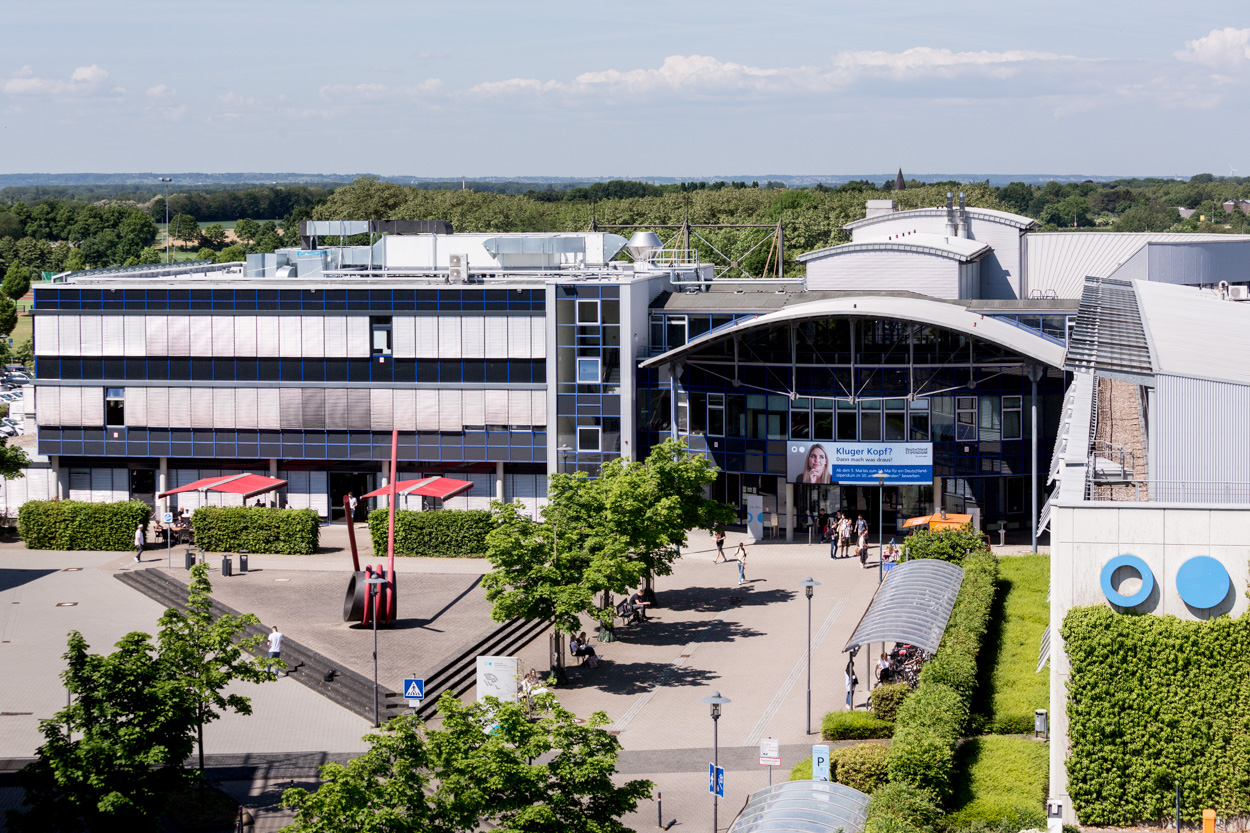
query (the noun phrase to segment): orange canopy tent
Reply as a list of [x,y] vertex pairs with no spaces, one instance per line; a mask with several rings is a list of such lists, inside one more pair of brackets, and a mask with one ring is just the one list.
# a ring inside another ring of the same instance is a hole
[[929,529],[955,528],[972,522],[972,515],[962,514],[940,513],[931,515],[917,517],[906,520],[903,524],[903,528],[912,528],[927,525]]

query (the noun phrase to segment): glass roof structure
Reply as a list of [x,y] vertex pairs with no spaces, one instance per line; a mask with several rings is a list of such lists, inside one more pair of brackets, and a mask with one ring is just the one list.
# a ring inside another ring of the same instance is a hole
[[792,831],[806,833],[831,833],[840,829],[846,833],[859,833],[863,828],[866,818],[869,796],[859,791],[838,783],[807,780],[780,783],[754,793],[742,811],[730,826],[729,833],[780,833]]
[[899,564],[888,572],[842,652],[870,643],[881,642],[899,642],[914,645],[930,653],[937,651],[961,585],[964,571],[957,565],[937,559],[918,559]]

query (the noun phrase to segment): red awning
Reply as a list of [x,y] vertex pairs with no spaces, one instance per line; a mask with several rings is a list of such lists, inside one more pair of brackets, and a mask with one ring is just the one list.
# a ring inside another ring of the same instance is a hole
[[387,486],[366,494],[360,497],[366,498],[390,495],[394,493],[401,495],[417,495],[425,497],[432,497],[445,500],[468,491],[474,486],[472,482],[443,477],[431,477],[417,480],[399,481],[393,487]]
[[279,489],[286,485],[288,481],[255,474],[237,474],[202,479],[178,488],[161,493],[156,497],[161,498],[178,493],[194,491],[206,492],[210,491],[241,495],[244,500],[254,496]]

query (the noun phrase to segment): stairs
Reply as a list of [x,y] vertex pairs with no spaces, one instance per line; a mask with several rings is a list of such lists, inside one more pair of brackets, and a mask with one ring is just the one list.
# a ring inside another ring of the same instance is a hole
[[[461,694],[475,685],[476,657],[480,655],[505,656],[520,649],[546,630],[549,623],[516,619],[502,624],[484,636],[467,643],[441,662],[426,680],[425,699],[417,710],[419,717],[428,718],[436,711],[437,699],[444,691]],[[369,721],[373,719],[373,681],[285,635],[282,654],[290,677],[335,703]],[[185,612],[189,587],[156,567],[114,574],[117,579],[163,605]],[[378,694],[379,717],[382,722],[409,711],[401,694],[379,685]],[[215,618],[225,614],[240,614],[235,610],[213,599],[211,610]],[[263,624],[248,626],[244,635],[267,635],[271,629]]]

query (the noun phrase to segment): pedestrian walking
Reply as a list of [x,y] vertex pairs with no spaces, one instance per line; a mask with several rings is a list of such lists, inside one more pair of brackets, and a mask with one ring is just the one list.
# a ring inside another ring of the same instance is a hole
[[859,682],[853,666],[853,660],[848,658],[848,662],[844,672],[845,685],[846,689],[846,704],[848,708],[853,708],[854,691]]
[[[267,636],[268,644],[268,656],[270,661],[267,666],[267,670],[273,671],[275,665],[274,660],[280,660],[282,642],[284,637],[277,627],[273,625],[271,633]],[[282,676],[286,676],[285,671]]]
[[714,563],[721,561],[727,561],[723,550],[726,537],[723,527],[718,527],[714,535],[716,547],[716,555],[714,558]]
[[857,542],[858,552],[862,566],[866,566],[866,560],[868,552],[868,534],[866,530],[859,532]]
[[841,556],[849,559],[850,555],[852,526],[850,518],[846,515],[842,515],[839,522],[838,529],[840,543],[842,550]]
[[141,555],[144,549],[145,543],[145,538],[143,526],[141,525],[137,527],[134,536],[134,542],[136,550],[134,561],[137,563],[141,561]]
[[355,521],[357,514],[358,501],[353,492],[349,492],[348,497],[350,517],[349,519]]
[[739,576],[738,583],[740,585],[746,583],[745,566],[748,554],[744,544],[740,541],[736,555],[737,559]]

